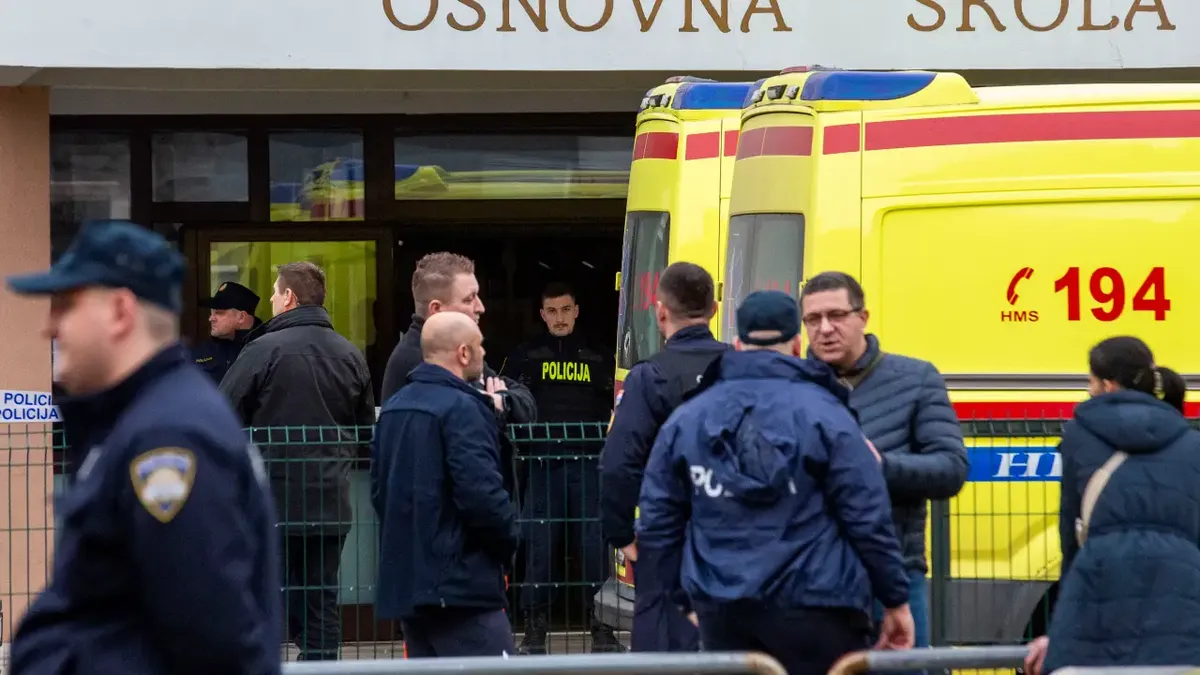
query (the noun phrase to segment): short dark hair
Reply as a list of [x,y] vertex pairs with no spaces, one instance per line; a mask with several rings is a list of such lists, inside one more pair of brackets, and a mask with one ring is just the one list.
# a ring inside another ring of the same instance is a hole
[[711,318],[715,299],[713,277],[701,266],[687,262],[676,262],[665,269],[661,275],[657,290],[657,298],[673,317],[687,319]]
[[570,297],[573,303],[578,301],[571,286],[564,282],[555,281],[546,285],[541,294],[541,299],[543,302],[548,299],[566,296]]
[[448,252],[437,252],[425,255],[417,262],[412,278],[412,292],[416,311],[422,315],[432,300],[448,301],[446,294],[459,274],[474,274],[475,268],[473,261],[464,256]]
[[291,290],[296,297],[299,305],[323,306],[326,296],[326,277],[322,269],[314,263],[307,261],[298,261],[279,266],[278,270],[279,284],[279,290]]
[[824,271],[807,280],[801,289],[800,298],[801,305],[804,298],[816,293],[840,290],[846,290],[850,304],[855,311],[865,308],[865,294],[859,282],[852,276],[844,272],[836,271]]

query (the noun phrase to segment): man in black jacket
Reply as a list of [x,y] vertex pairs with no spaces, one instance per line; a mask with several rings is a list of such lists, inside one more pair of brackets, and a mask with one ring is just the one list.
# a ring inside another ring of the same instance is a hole
[[341,625],[338,603],[338,571],[342,547],[351,524],[348,476],[350,462],[369,441],[358,430],[375,422],[374,402],[368,369],[361,351],[335,331],[323,305],[326,295],[324,271],[310,262],[295,262],[280,266],[271,301],[274,317],[249,335],[243,351],[223,379],[220,388],[227,395],[246,426],[259,428],[252,433],[268,463],[272,486],[284,529],[285,586],[292,589],[287,602],[290,636],[297,640],[303,660],[333,660],[337,658]]
[[878,452],[891,499],[894,520],[909,576],[910,603],[915,624],[915,647],[929,647],[927,564],[925,556],[925,529],[928,500],[952,498],[962,489],[968,474],[968,463],[959,422],[950,402],[945,383],[935,366],[928,361],[882,352],[877,338],[865,332],[868,316],[862,286],[849,274],[832,271],[818,274],[807,281],[801,292],[800,305],[812,356],[833,366],[851,390],[850,401],[864,432]]
[[498,656],[513,652],[513,637],[506,613],[504,569],[519,543],[516,512],[503,485],[500,463],[500,434],[494,422],[493,399],[467,383],[480,377],[483,367],[482,336],[473,321],[460,313],[444,312],[430,318],[421,339],[425,361],[412,371],[410,384],[388,400],[382,408],[372,448],[371,498],[380,520],[380,576],[376,600],[377,618],[401,620],[408,657]]
[[263,323],[254,315],[260,300],[258,295],[243,285],[233,282],[226,282],[221,284],[208,303],[210,310],[209,322],[211,339],[196,346],[192,351],[196,364],[218,384],[240,353],[250,332]]

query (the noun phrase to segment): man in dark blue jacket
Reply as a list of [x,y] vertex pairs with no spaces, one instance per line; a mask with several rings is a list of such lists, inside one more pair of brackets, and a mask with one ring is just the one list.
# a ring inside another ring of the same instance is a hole
[[514,653],[515,645],[506,613],[505,570],[518,546],[518,527],[515,509],[504,487],[501,467],[499,431],[495,422],[492,397],[470,385],[482,374],[484,351],[479,327],[465,314],[444,311],[431,316],[423,325],[421,344],[424,362],[409,373],[408,384],[383,405],[372,444],[372,501],[380,522],[379,582],[376,605],[379,618],[401,620],[409,657],[492,656]]
[[776,657],[791,675],[825,674],[844,653],[870,647],[872,597],[880,598],[885,608],[880,647],[911,648],[913,636],[906,575],[892,523],[886,486],[877,461],[846,405],[847,392],[826,365],[800,359],[800,316],[796,301],[782,291],[756,291],[737,310],[737,352],[723,355],[694,399],[682,405],[661,430],[654,447],[641,492],[638,538],[640,554],[678,562],[660,567],[663,582],[683,611],[694,610],[706,649],[717,651],[763,651]]
[[927,502],[954,497],[967,482],[968,463],[959,422],[949,400],[946,386],[936,367],[928,361],[882,352],[878,338],[865,332],[868,319],[863,288],[853,277],[842,272],[823,272],[807,280],[801,292],[802,317],[809,340],[811,355],[833,367],[846,385],[851,386],[850,402],[866,435],[881,454],[883,470],[890,494],[896,531],[900,539],[910,583],[910,600],[916,627],[916,647],[929,647],[928,570],[925,553]]
[[22,618],[12,645],[12,675],[210,675],[277,675],[280,671],[281,605],[275,514],[261,457],[248,439],[229,404],[178,341],[180,298],[184,261],[162,237],[129,222],[89,223],[49,272],[8,278],[8,285],[17,293],[50,296],[50,313],[42,332],[57,343],[56,367],[61,385],[72,398],[58,400],[64,417],[73,483],[56,507],[61,523],[50,582]]
[[210,339],[195,346],[193,352],[196,364],[210,376],[218,385],[240,353],[250,332],[263,323],[254,315],[260,300],[259,296],[243,285],[233,282],[226,282],[221,284],[208,302],[209,309]]
[[646,464],[658,430],[688,393],[696,387],[708,366],[730,346],[716,340],[707,326],[717,311],[713,279],[703,268],[690,262],[673,263],[662,273],[656,293],[656,317],[659,330],[667,338],[663,349],[652,357],[634,364],[624,381],[600,461],[602,530],[607,543],[620,550],[625,559],[633,563],[636,591],[631,645],[634,651],[696,651],[699,647],[699,634],[666,597],[657,572],[660,561],[640,555],[635,539],[634,523]]

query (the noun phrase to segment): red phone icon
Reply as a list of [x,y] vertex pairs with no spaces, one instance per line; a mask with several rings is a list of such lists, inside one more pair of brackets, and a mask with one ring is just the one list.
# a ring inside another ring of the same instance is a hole
[[1034,270],[1030,267],[1022,267],[1012,278],[1008,286],[1007,293],[1007,300],[1010,305],[1015,305],[1019,299],[1019,295],[1016,292],[1017,287],[1020,282],[1024,280],[1032,277]]

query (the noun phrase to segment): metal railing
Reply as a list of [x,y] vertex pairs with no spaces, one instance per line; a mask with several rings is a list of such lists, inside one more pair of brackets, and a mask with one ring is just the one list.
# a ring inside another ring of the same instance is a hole
[[898,651],[868,650],[851,653],[841,658],[830,671],[828,675],[858,675],[869,672],[934,671],[947,670],[988,669],[1016,668],[1022,666],[1028,650],[1023,644],[1011,646],[919,649]]
[[447,673],[470,673],[474,675],[628,675],[632,673],[651,673],[655,675],[726,675],[750,673],[756,675],[788,675],[780,663],[773,658],[761,653],[642,653],[599,655],[560,655],[512,658],[502,657],[485,657],[323,662],[297,662],[284,664],[284,675],[441,675]]

